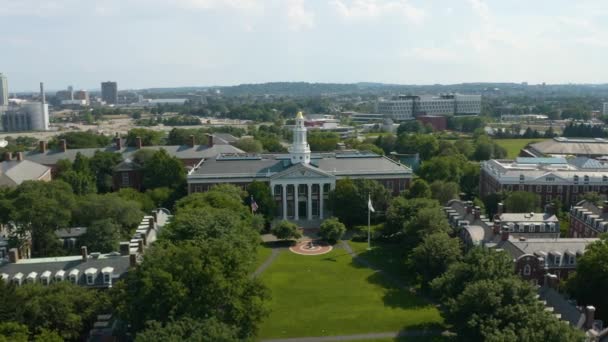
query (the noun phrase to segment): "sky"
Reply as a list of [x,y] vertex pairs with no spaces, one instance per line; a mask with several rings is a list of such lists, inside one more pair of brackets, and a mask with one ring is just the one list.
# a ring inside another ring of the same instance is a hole
[[117,81],[120,89],[163,87],[227,85],[284,81],[329,82],[335,83],[374,82],[405,84],[448,84],[468,82],[589,83],[608,83],[608,1],[604,0],[442,0],[156,0],[0,0],[0,73],[7,75],[10,91],[36,90],[40,81],[44,81],[47,89],[62,89],[72,84],[75,89],[99,89],[101,81]]

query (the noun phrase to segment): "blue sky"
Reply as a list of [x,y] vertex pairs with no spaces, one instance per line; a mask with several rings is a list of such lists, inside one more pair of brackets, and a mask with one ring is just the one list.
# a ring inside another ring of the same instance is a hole
[[523,0],[495,1],[472,0],[137,0],[0,0],[0,71],[8,76],[11,91],[35,90],[39,81],[45,81],[48,89],[59,89],[71,84],[76,88],[97,89],[102,80],[117,80],[120,88],[226,85],[275,81],[337,82],[343,83],[363,81],[409,84],[421,84],[493,81],[541,83],[608,83],[608,1]]

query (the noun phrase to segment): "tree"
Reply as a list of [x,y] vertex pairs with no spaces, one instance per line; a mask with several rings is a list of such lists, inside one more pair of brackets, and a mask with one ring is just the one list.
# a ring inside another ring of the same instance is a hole
[[514,267],[511,257],[505,252],[501,252],[483,247],[477,247],[470,250],[461,261],[451,264],[446,271],[441,276],[434,279],[431,283],[431,287],[435,296],[444,302],[452,298],[456,298],[463,291],[467,284],[481,280],[496,280],[506,278],[514,277]]
[[386,213],[386,222],[384,226],[383,233],[386,235],[391,235],[405,232],[405,225],[415,216],[418,211],[425,208],[431,208],[435,207],[439,208],[439,203],[435,200],[428,198],[420,198],[406,199],[402,197],[394,197],[391,201]]
[[459,187],[458,183],[452,182],[447,182],[439,180],[435,180],[430,186],[433,198],[439,201],[440,204],[445,205],[449,201],[453,199],[457,199],[459,194]]
[[420,208],[412,218],[405,222],[404,227],[405,239],[411,241],[416,244],[426,236],[436,233],[449,233],[451,229],[449,224],[442,210],[439,206],[433,206],[435,207]]
[[422,278],[422,284],[426,287],[431,281],[445,272],[450,265],[458,260],[462,254],[460,242],[457,238],[450,238],[450,236],[444,233],[435,233],[424,237],[421,243],[417,247],[413,249],[411,256],[411,261],[416,271]]
[[374,207],[377,212],[384,211],[391,197],[386,188],[376,181],[367,179],[341,179],[336,182],[336,187],[329,195],[329,201],[334,215],[347,226],[365,223],[367,222],[367,210],[368,196],[370,196]]
[[128,133],[126,138],[128,146],[136,146],[137,137],[141,139],[143,146],[152,146],[161,145],[161,141],[165,133],[162,132],[140,128],[132,128]]
[[312,151],[333,151],[335,150],[340,139],[339,135],[334,132],[323,132],[319,130],[311,130],[308,134],[307,140],[309,144]]
[[411,154],[415,153],[419,153],[421,160],[427,160],[436,155],[439,151],[439,144],[437,138],[430,134],[402,134],[398,136],[395,147],[398,153],[407,153]]
[[258,206],[258,212],[262,214],[266,219],[269,223],[275,216],[276,204],[272,196],[270,186],[266,183],[254,181],[248,185],[247,190],[249,197],[249,203],[251,206],[251,198],[255,201]]
[[95,193],[97,192],[96,181],[93,176],[90,172],[84,172],[71,170],[60,173],[59,179],[64,181],[70,185],[76,195],[83,195]]
[[246,152],[253,153],[261,153],[263,149],[262,143],[259,141],[252,138],[241,138],[241,139],[237,141],[232,145]]
[[405,194],[406,198],[430,198],[432,194],[431,189],[428,183],[424,179],[420,178],[413,179],[414,180]]
[[462,155],[455,155],[451,156],[442,156],[434,157],[429,160],[423,162],[420,168],[417,172],[419,176],[428,182],[432,182],[438,180],[457,182],[459,182],[463,174],[463,171],[468,162],[466,158]]
[[55,331],[63,338],[69,340],[76,340],[83,336],[90,327],[99,313],[109,309],[107,295],[103,292],[84,288],[68,282],[62,282],[45,286],[38,284],[29,284],[18,287],[15,291],[17,298],[22,304],[17,309],[15,316],[17,321],[28,325],[31,332],[38,331],[42,328]]
[[154,342],[177,341],[206,341],[229,342],[235,342],[242,341],[237,337],[238,329],[234,326],[223,323],[214,318],[201,320],[196,320],[186,317],[163,325],[156,321],[149,322],[145,330],[138,332],[135,341],[138,342]]
[[540,211],[540,206],[541,202],[540,197],[537,193],[521,191],[516,191],[507,194],[505,201],[506,211],[512,213],[523,213],[536,212]]
[[142,193],[132,188],[121,188],[116,194],[121,198],[126,200],[133,201],[139,203],[142,211],[146,213],[150,212],[157,207],[156,203],[150,198],[150,192]]
[[0,325],[0,342],[27,342],[29,339],[29,330],[27,326],[16,322],[7,322],[3,321]]
[[146,189],[150,189],[160,187],[167,187],[176,190],[185,190],[186,173],[185,169],[181,161],[175,157],[170,156],[163,148],[155,153],[150,160],[146,161],[143,167],[143,187]]
[[583,255],[577,259],[576,274],[568,280],[568,291],[582,304],[595,306],[597,310],[597,318],[604,320],[608,320],[608,300],[607,296],[598,296],[596,291],[603,291],[608,283],[608,270],[605,265],[608,257],[608,237],[604,235],[601,239],[588,245]]
[[342,237],[346,231],[346,227],[336,218],[331,218],[327,219],[320,225],[319,234],[322,238],[326,240],[334,243],[342,238]]
[[80,199],[78,204],[73,211],[73,223],[83,226],[88,226],[96,221],[108,219],[120,227],[120,238],[125,239],[130,238],[134,230],[141,221],[144,214],[141,210],[138,202],[123,199],[117,194],[112,193],[101,195],[89,195]]
[[96,151],[94,155],[89,161],[91,172],[95,178],[98,192],[103,193],[112,191],[113,183],[113,179],[112,179],[114,167],[122,161],[122,157],[119,153],[102,151]]
[[596,192],[587,192],[583,195],[583,199],[593,204],[597,206],[603,205],[602,204],[603,199],[601,195]]
[[288,221],[282,221],[274,225],[271,229],[271,233],[279,239],[284,240],[293,239],[297,239],[301,238],[301,234],[298,228],[295,224]]
[[89,251],[96,252],[107,253],[118,250],[119,244],[121,237],[121,227],[112,219],[111,218],[94,221],[88,226],[85,234],[83,234],[79,241],[82,246],[87,246]]
[[584,341],[583,333],[564,323],[545,310],[541,302],[537,300],[536,290],[529,284],[512,275],[505,278],[489,280],[481,280],[468,284],[460,294],[447,302],[446,321],[452,324],[460,339],[469,341]]
[[245,251],[228,239],[217,239],[209,240],[200,239],[172,243],[166,240],[158,241],[149,248],[143,261],[137,268],[128,273],[124,282],[119,282],[113,289],[114,293],[113,300],[118,316],[130,323],[135,332],[144,330],[147,322],[153,320],[163,324],[186,317],[199,321],[206,319],[213,319],[236,328],[238,339],[247,339],[256,335],[258,325],[267,312],[263,304],[268,298],[267,290],[258,280],[249,276],[251,255],[249,250]]
[[91,148],[104,147],[111,143],[111,138],[105,135],[91,132],[90,130],[85,132],[69,132],[63,133],[53,138],[49,141],[48,145],[50,149],[55,149],[59,148],[59,144],[60,140],[65,140],[67,145],[70,149]]
[[37,181],[26,181],[19,185],[15,191],[16,196],[13,201],[14,210],[12,218],[17,228],[15,233],[23,240],[31,233],[32,245],[32,255],[36,257],[60,254],[60,247],[54,234],[55,230],[69,226],[72,218],[72,210],[75,205],[75,197],[69,185],[62,181],[41,182]]

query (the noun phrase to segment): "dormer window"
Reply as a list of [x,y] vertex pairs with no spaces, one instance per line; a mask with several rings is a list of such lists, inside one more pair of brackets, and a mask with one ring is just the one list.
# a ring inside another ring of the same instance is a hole
[[531,274],[531,266],[527,264],[524,266],[523,273],[523,274],[527,276]]
[[20,272],[16,274],[15,274],[12,279],[13,284],[18,285],[18,286],[22,284],[24,274]]
[[590,176],[586,175],[584,177],[584,184],[588,184],[589,182],[589,177]]
[[102,269],[103,279],[104,284],[107,285],[111,285],[112,283],[113,268],[111,267],[106,267]]
[[6,283],[10,282],[9,281],[9,275],[5,273],[2,273],[1,276],[2,281],[4,281]]
[[55,282],[60,282],[64,281],[65,277],[65,271],[63,270],[59,270],[55,275]]
[[26,283],[35,283],[37,279],[38,274],[35,272],[30,272],[27,277],[26,279]]
[[546,177],[546,181],[549,182],[554,182],[555,180],[555,178],[553,177],[548,177],[550,176]]
[[40,278],[43,285],[47,286],[50,284],[51,278],[51,272],[47,270],[48,271],[43,272]]
[[574,183],[577,184],[578,184],[579,178],[579,176],[575,175],[574,178]]
[[604,183],[608,182],[608,176],[604,175],[602,178],[602,180]]
[[95,268],[88,268],[85,272],[87,285],[94,285],[96,277],[97,277],[97,269]]
[[522,174],[520,174],[519,178],[520,182],[523,182],[525,180],[525,176]]
[[74,284],[78,284],[79,276],[79,270],[77,269],[73,269],[69,274],[69,278],[70,282]]

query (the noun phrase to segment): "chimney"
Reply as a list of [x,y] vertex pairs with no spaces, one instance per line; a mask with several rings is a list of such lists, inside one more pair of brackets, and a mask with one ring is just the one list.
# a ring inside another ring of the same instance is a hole
[[501,201],[499,204],[498,202],[497,209],[497,215],[502,215],[504,212],[504,205]]
[[479,206],[475,206],[474,209],[474,215],[475,219],[480,219],[481,214],[481,210]]
[[12,263],[16,263],[19,259],[19,252],[17,248],[11,248],[9,251],[9,262]]
[[129,263],[131,267],[136,267],[137,265],[137,255],[135,254],[129,254]]
[[5,152],[4,155],[4,161],[8,161],[12,160],[12,153],[10,152]]
[[47,145],[45,141],[39,141],[39,152],[42,153],[46,153],[47,147]]
[[593,329],[594,325],[595,317],[595,312],[596,310],[594,306],[589,305],[585,307],[585,326],[586,330],[588,330]]
[[121,256],[124,256],[129,255],[130,250],[129,243],[128,241],[121,241],[119,245],[119,249]]
[[158,211],[156,210],[153,211],[153,216],[154,222],[158,222]]
[[67,143],[65,139],[61,139],[60,142],[60,148],[62,152],[66,152],[67,148]]
[[23,161],[23,152],[19,151],[21,152],[17,152],[17,161]]
[[144,251],[144,241],[142,239],[138,239],[138,249],[139,253],[143,253]]
[[465,202],[464,203],[466,211],[467,214],[471,214],[472,213],[472,209],[473,209],[471,204],[467,201]]
[[190,143],[190,146],[193,147],[195,146],[195,137],[194,135],[190,135],[189,137],[190,141],[189,139]]
[[546,277],[547,283],[546,285],[551,288],[555,290],[557,290],[558,284],[558,279],[557,275],[553,274],[548,274]]
[[501,229],[501,221],[497,219],[494,220],[493,230],[494,234],[499,234]]
[[550,203],[549,203],[545,205],[545,213],[549,215],[553,215],[557,213],[556,212],[554,205]]
[[122,141],[119,135],[117,134],[116,133],[115,141],[115,145],[117,150],[121,150],[122,148]]
[[136,147],[139,149],[141,149],[143,145],[142,140],[142,138],[140,137],[136,137]]
[[211,134],[207,134],[207,146],[210,147],[208,148],[213,147],[214,143],[213,135]]
[[85,246],[81,246],[81,251],[82,261],[85,262],[88,260],[88,254],[87,247]]
[[44,106],[46,103],[44,87],[44,83],[42,82],[40,82],[40,91],[41,103],[43,107],[43,112],[44,110]]
[[510,235],[508,230],[505,230],[501,232],[501,241],[508,241],[509,239],[509,235]]
[[150,220],[149,218],[148,225],[148,231],[153,230],[155,227],[155,223],[153,218],[151,218]]

